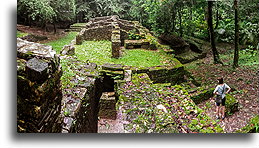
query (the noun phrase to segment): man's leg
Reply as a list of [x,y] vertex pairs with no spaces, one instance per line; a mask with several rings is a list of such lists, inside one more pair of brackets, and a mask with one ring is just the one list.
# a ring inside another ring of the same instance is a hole
[[221,112],[222,118],[223,120],[225,117],[225,106],[222,106]]
[[217,105],[216,108],[216,118],[219,119],[220,115],[219,117],[220,110],[220,106]]
[[221,118],[224,119],[225,117],[225,103],[226,99],[225,96],[222,100],[221,114],[222,115]]

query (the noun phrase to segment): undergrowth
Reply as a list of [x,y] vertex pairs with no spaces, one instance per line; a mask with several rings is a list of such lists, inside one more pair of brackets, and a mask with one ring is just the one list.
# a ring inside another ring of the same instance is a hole
[[28,33],[20,32],[22,31],[17,31],[16,34],[17,37],[20,38],[28,35]]
[[[239,62],[238,60],[239,66],[244,66],[255,67],[257,68],[259,64],[258,57],[258,50],[253,49],[253,47],[251,46],[249,46],[245,49],[241,49],[239,52]],[[227,62],[223,64],[229,65],[233,65],[233,52],[232,52],[230,53],[229,53],[222,55],[221,56],[222,59],[227,61]]]

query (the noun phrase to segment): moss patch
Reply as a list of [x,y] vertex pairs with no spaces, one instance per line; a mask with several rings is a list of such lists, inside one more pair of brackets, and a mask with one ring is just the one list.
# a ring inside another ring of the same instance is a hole
[[238,111],[238,100],[231,95],[230,94],[226,94],[226,113],[227,115],[231,115],[235,112]]

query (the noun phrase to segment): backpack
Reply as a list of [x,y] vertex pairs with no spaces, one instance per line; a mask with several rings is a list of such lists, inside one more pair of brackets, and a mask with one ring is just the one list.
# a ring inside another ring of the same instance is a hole
[[[215,101],[216,103],[221,104],[222,102],[222,95],[217,95]],[[223,94],[225,90],[225,83],[223,86]]]

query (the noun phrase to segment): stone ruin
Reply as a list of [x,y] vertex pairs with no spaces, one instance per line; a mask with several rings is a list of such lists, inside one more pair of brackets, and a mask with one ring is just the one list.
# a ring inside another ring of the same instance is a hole
[[186,36],[184,37],[180,37],[176,35],[172,34],[161,34],[158,38],[159,40],[165,44],[169,45],[173,50],[170,50],[166,52],[170,54],[172,53],[175,54],[175,58],[177,58],[180,62],[184,64],[187,63],[194,61],[198,59],[201,59],[206,57],[208,50],[202,47],[205,43],[204,41],[194,38]]
[[86,25],[79,33],[76,37],[76,44],[79,45],[85,40],[108,40],[112,42],[112,57],[115,58],[119,58],[121,55],[121,49],[123,45],[126,49],[138,48],[142,48],[149,49],[149,44],[150,46],[149,40],[145,39],[133,40],[128,40],[130,31],[134,30],[136,34],[138,34],[144,36],[148,34],[150,35],[148,29],[147,29],[139,24],[139,22],[135,21],[129,21],[121,19],[117,16],[108,16],[104,17],[97,17],[89,20],[89,21]]
[[53,50],[51,46],[44,45],[27,41],[17,38],[17,122],[18,132],[42,132],[46,133],[61,132],[61,120],[59,116],[61,111],[61,105],[62,93],[60,79],[62,75],[62,71],[59,58]]

